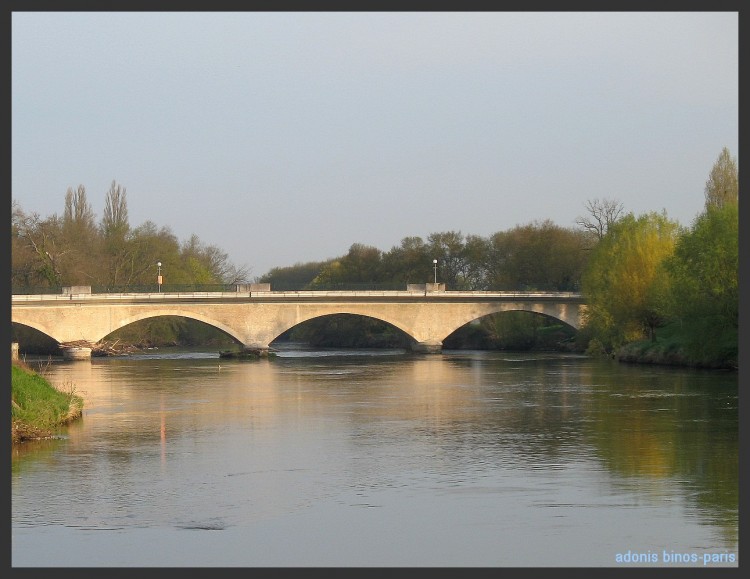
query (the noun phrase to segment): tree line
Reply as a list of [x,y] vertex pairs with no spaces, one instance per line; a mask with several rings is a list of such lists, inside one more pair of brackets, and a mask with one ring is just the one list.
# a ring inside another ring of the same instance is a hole
[[[609,355],[633,343],[657,353],[657,361],[719,367],[736,367],[738,344],[738,170],[736,161],[724,147],[711,170],[704,189],[705,205],[689,227],[670,219],[664,211],[635,215],[614,199],[592,199],[585,204],[586,213],[576,220],[577,228],[560,227],[549,220],[537,221],[484,237],[454,231],[434,233],[427,238],[407,237],[387,252],[355,242],[346,255],[330,260],[272,269],[260,279],[276,287],[293,286],[311,289],[376,281],[404,288],[404,284],[434,281],[433,259],[439,264],[439,281],[456,290],[513,290],[582,291],[588,303],[584,327],[576,334],[574,348]],[[555,339],[572,344],[571,337],[552,322],[525,312],[511,312],[482,319],[479,327],[462,328],[459,345],[496,348],[525,349],[537,347],[553,327]],[[327,325],[321,320],[311,331],[302,332],[306,339],[325,338]],[[656,349],[657,330],[667,339]],[[368,330],[368,322],[360,322],[357,331]]]
[[[576,227],[561,227],[548,219],[517,226],[488,236],[465,235],[459,231],[435,232],[425,238],[409,236],[387,251],[355,242],[345,255],[329,260],[276,267],[252,281],[269,283],[274,290],[374,287],[404,289],[407,283],[443,282],[449,290],[509,290],[582,291],[588,304],[584,327],[574,336],[557,322],[527,312],[512,312],[488,317],[449,338],[447,346],[522,349],[565,343],[570,347],[608,355],[632,343],[656,344],[657,336],[669,338],[668,348],[675,357],[700,365],[736,366],[738,314],[738,173],[736,161],[725,147],[715,162],[705,186],[705,206],[690,226],[682,226],[663,211],[634,215],[615,199],[592,199],[585,204],[585,214],[576,220]],[[202,243],[196,235],[181,243],[167,226],[159,228],[150,220],[134,229],[129,225],[125,189],[114,181],[106,194],[104,215],[97,224],[83,186],[66,191],[64,215],[44,218],[26,214],[14,201],[12,216],[12,285],[14,289],[87,285],[105,289],[154,285],[157,260],[169,270],[172,284],[195,285],[248,283],[248,270],[234,266],[220,248]],[[310,320],[292,331],[290,337],[318,341],[318,345],[402,345],[404,337],[374,320]]]
[[63,215],[53,214],[45,219],[36,213],[29,214],[13,199],[11,218],[11,281],[14,294],[31,288],[37,291],[57,290],[65,286],[85,285],[103,291],[121,288],[154,287],[157,277],[157,263],[161,262],[174,285],[193,285],[245,283],[249,272],[232,264],[227,253],[216,246],[203,243],[196,234],[181,243],[168,226],[158,226],[150,220],[134,228],[129,224],[126,189],[114,181],[105,196],[105,208],[102,218],[97,221],[83,185],[66,190]]

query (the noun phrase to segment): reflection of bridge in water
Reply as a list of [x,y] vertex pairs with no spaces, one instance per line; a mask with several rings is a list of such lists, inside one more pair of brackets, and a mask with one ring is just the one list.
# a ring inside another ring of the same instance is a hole
[[64,288],[62,294],[12,295],[12,322],[33,328],[64,344],[76,343],[79,347],[67,351],[67,357],[90,357],[90,350],[84,344],[94,345],[111,333],[134,322],[159,316],[179,316],[197,320],[219,329],[240,342],[245,349],[267,352],[272,341],[291,328],[303,322],[323,316],[342,314],[366,316],[385,322],[401,330],[411,338],[413,351],[439,354],[444,339],[461,327],[483,316],[508,311],[527,311],[556,318],[577,329],[580,325],[585,305],[580,292],[529,292],[445,291],[442,284],[409,285],[406,291],[271,291],[266,283],[250,286],[238,286],[237,292],[91,293],[89,286]]

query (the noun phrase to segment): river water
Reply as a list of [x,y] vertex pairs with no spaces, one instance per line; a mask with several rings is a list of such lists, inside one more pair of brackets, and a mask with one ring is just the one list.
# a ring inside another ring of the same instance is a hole
[[180,351],[47,364],[43,371],[53,384],[84,396],[84,416],[53,439],[14,446],[12,464],[12,566],[17,567],[690,567],[738,566],[738,373],[626,365],[574,355],[455,351],[421,357],[400,351],[314,351],[289,347],[272,360],[220,360],[216,352]]

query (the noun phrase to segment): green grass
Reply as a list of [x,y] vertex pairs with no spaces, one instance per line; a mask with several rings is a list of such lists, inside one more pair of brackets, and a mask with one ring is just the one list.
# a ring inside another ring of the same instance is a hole
[[41,375],[19,363],[13,363],[12,368],[12,437],[14,441],[46,435],[55,429],[79,417],[83,407],[83,399],[76,394],[73,386],[66,386],[64,391],[53,386]]

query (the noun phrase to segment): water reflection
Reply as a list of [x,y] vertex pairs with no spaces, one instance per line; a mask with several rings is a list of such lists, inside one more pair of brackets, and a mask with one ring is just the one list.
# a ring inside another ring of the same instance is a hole
[[[271,540],[270,524],[289,539],[304,545],[324,519],[331,542],[348,545],[348,552],[282,552],[266,543],[265,555],[253,555],[227,538],[222,546],[193,544],[175,564],[167,553],[137,554],[140,564],[367,565],[371,556],[349,542],[355,527],[364,541],[383,541],[376,531],[406,533],[381,554],[378,565],[611,565],[615,551],[636,547],[736,550],[738,497],[737,374],[632,367],[574,356],[524,356],[482,352],[447,352],[439,356],[413,356],[400,352],[315,352],[291,350],[272,360],[226,361],[213,354],[195,352],[54,364],[49,373],[55,383],[73,382],[85,401],[84,418],[63,431],[64,439],[35,443],[13,451],[13,525],[15,532],[14,561],[31,560],[32,544],[49,525],[81,530],[117,529],[136,535],[131,544],[151,540],[147,529],[262,532]],[[55,535],[78,565],[85,549],[74,537]],[[462,546],[448,555],[444,542]]]

